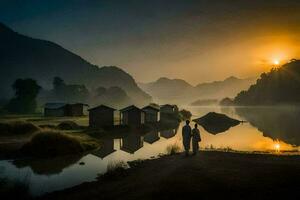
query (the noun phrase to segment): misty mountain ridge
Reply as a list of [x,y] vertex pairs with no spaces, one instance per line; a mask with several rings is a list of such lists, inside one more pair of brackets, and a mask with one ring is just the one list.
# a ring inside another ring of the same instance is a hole
[[234,103],[238,105],[299,105],[300,103],[300,60],[293,59],[288,62],[280,67],[271,69],[268,73],[262,73],[260,77],[248,90],[242,91],[234,98]]
[[118,67],[112,66],[99,67],[91,64],[79,56],[52,42],[44,40],[28,37],[15,32],[0,22],[0,67],[0,98],[7,98],[12,95],[12,91],[11,86],[14,81],[19,78],[31,78],[37,80],[40,85],[44,88],[47,89],[51,88],[53,77],[58,76],[65,80],[67,82],[74,84],[84,84],[90,89],[95,89],[99,87],[106,87],[104,88],[117,87],[122,88],[134,101],[134,103],[141,104],[148,104],[151,100],[151,96],[146,93],[139,88],[133,77]]
[[188,104],[197,100],[202,99],[213,99],[220,100],[225,97],[233,97],[237,95],[240,91],[248,89],[250,85],[254,84],[256,79],[254,78],[241,79],[234,76],[231,76],[221,81],[217,81],[201,83],[194,86],[190,84],[184,80],[180,79],[171,79],[164,77],[160,78],[156,81],[148,83],[139,83],[139,85],[142,89],[148,93],[157,101],[161,103],[171,103]]

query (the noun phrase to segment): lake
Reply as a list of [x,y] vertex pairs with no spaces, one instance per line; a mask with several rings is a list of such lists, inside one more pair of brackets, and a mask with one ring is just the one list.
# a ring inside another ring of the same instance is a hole
[[[31,193],[36,196],[49,192],[59,190],[77,185],[83,182],[92,181],[96,179],[98,175],[106,172],[107,166],[120,161],[130,161],[140,159],[151,159],[165,153],[168,146],[174,144],[181,145],[181,130],[183,123],[176,128],[158,132],[150,132],[142,136],[135,134],[130,134],[120,138],[102,139],[103,147],[94,153],[83,156],[71,156],[59,158],[40,160],[4,160],[0,161],[0,178],[5,178],[9,180],[18,180],[27,184]],[[193,113],[193,118],[197,118],[207,113],[212,111],[226,114],[230,117],[241,120],[246,122],[231,128],[223,133],[211,134],[200,127],[202,141],[200,145],[202,149],[218,149],[223,150],[230,149],[240,151],[253,151],[277,153],[287,153],[298,154],[300,143],[300,125],[299,121],[300,117],[300,109],[296,107],[194,107],[184,107]],[[195,125],[192,121],[191,126]]]

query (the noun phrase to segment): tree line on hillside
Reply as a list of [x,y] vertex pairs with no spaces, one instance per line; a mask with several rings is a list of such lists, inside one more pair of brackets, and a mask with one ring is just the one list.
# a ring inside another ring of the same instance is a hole
[[[270,72],[266,73],[262,73],[260,77],[255,84],[251,86],[247,91],[241,91],[234,99],[232,103],[236,105],[268,105],[291,104],[300,104],[300,60],[293,59],[279,68],[273,68]],[[223,100],[223,105],[231,105],[229,98]]]
[[14,97],[7,101],[1,100],[0,103],[2,110],[10,113],[25,114],[35,113],[37,109],[38,104],[43,104],[47,102],[85,103],[93,105],[99,104],[103,103],[112,106],[119,106],[128,105],[131,101],[126,92],[122,88],[116,87],[105,88],[100,86],[94,90],[88,90],[85,85],[75,84],[67,84],[64,80],[59,77],[54,77],[53,82],[53,89],[49,90],[43,89],[37,82],[37,81],[29,78],[27,79],[18,79],[13,83],[12,87],[14,91]]

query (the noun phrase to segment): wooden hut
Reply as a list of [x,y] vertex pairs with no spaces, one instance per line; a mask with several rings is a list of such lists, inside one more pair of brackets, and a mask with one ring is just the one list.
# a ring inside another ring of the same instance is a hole
[[44,116],[49,117],[61,117],[65,116],[65,105],[67,104],[63,103],[46,103],[44,106]]
[[83,109],[84,111],[84,106],[89,106],[86,104],[80,103],[77,103],[73,104],[66,104],[65,107],[65,116],[83,116],[84,114]]
[[54,117],[73,116],[82,116],[84,115],[83,110],[84,110],[84,106],[88,106],[87,104],[79,103],[72,104],[60,103],[46,103],[44,107],[44,116],[50,117]]
[[88,110],[89,112],[89,126],[93,128],[99,128],[107,126],[113,126],[114,124],[114,113],[115,109],[104,105],[100,105],[100,106],[95,107]]
[[141,109],[144,111],[145,115],[145,123],[153,123],[158,121],[158,114],[160,109],[156,107],[149,105],[147,106],[146,106],[143,108]]
[[124,125],[135,126],[139,126],[145,123],[145,112],[139,108],[133,105],[131,106],[129,106],[120,110],[120,116],[121,124]]

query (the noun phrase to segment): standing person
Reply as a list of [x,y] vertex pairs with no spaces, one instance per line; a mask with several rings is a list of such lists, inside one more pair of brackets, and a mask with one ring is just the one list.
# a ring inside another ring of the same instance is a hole
[[198,128],[198,124],[196,122],[195,126],[192,131],[192,145],[193,155],[196,155],[199,150],[199,142],[201,141],[200,132]]
[[188,156],[189,154],[190,145],[191,139],[191,127],[189,125],[190,121],[188,120],[186,120],[186,125],[182,128],[182,132],[183,144],[185,151],[185,155]]

